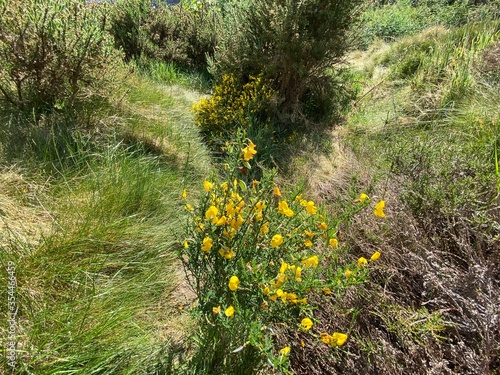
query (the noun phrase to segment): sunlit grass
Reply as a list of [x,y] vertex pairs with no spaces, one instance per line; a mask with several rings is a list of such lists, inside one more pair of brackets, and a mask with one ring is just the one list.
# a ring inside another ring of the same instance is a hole
[[[189,317],[177,306],[189,304],[191,299],[188,289],[182,286],[182,275],[174,255],[174,240],[185,212],[178,203],[182,186],[193,184],[210,168],[208,155],[190,121],[190,100],[169,94],[168,88],[136,78],[128,82],[128,92],[120,98],[118,115],[109,117],[113,126],[120,125],[113,133],[94,134],[91,139],[83,137],[55,139],[62,134],[54,133],[53,143],[47,142],[43,149],[31,149],[28,160],[19,159],[25,170],[24,176],[12,181],[2,197],[8,204],[20,208],[16,216],[2,214],[7,224],[1,227],[0,264],[14,262],[17,281],[16,303],[19,310],[16,316],[17,373],[67,373],[132,374],[153,372],[160,367],[168,368],[168,347],[181,345],[190,329]],[[27,236],[26,226],[18,224],[38,214],[43,219],[29,227],[34,235]],[[0,325],[3,337],[9,327],[4,319]],[[54,153],[50,158],[37,156],[38,151]],[[53,148],[60,145],[65,152],[52,152]],[[2,354],[1,367],[6,368],[6,356]],[[7,289],[1,289],[0,293],[6,301]],[[6,315],[6,305],[0,305],[0,311]]]

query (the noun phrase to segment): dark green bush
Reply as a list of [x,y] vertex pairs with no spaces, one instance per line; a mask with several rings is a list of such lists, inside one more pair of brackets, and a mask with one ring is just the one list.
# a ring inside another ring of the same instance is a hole
[[108,80],[117,57],[107,30],[106,18],[99,12],[98,6],[92,8],[83,1],[73,0],[59,0],[47,2],[41,2],[34,0],[0,2],[0,101],[21,109],[34,109],[38,112],[45,109],[68,107],[77,102],[87,101],[97,94],[102,84]]
[[115,6],[112,16],[112,26],[111,31],[115,39],[116,46],[124,51],[127,60],[144,57],[159,61],[173,62],[179,65],[195,67],[206,67],[206,55],[212,55],[217,41],[217,32],[220,22],[220,14],[215,6],[206,5],[199,8],[194,8],[182,5],[170,6],[160,5],[154,8],[150,7],[150,2],[145,0],[120,0]]
[[213,55],[217,39],[217,29],[219,25],[219,13],[212,7],[206,7],[196,10],[187,9],[181,6],[173,6],[168,8],[162,7],[154,10],[143,26],[143,31],[141,38],[143,53],[149,58],[166,61],[170,61],[181,65],[201,67],[206,66],[206,55]]
[[115,46],[121,49],[125,55],[125,59],[128,61],[133,58],[140,57],[142,50],[141,35],[143,32],[143,27],[149,18],[152,10],[151,5],[151,1],[147,0],[118,0],[113,6],[111,14],[111,27],[110,31],[114,38]]
[[[250,76],[255,76],[262,73],[264,78],[272,81],[273,88],[279,95],[279,110],[282,123],[295,124],[310,120],[307,115],[308,108],[319,109],[310,106],[312,98],[325,98],[324,93],[329,90],[330,100],[336,100],[337,92],[331,89],[334,85],[328,70],[339,65],[351,44],[349,31],[356,21],[361,0],[343,0],[334,2],[326,0],[306,0],[298,2],[293,0],[256,0],[248,3],[244,2],[231,9],[226,17],[221,40],[216,49],[214,59],[210,62],[211,70],[217,78],[225,74],[231,74],[244,83],[248,82]],[[317,118],[322,116],[316,112]]]

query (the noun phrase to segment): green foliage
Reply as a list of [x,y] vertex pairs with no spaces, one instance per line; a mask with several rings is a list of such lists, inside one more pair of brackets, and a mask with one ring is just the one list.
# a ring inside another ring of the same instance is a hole
[[385,5],[379,8],[369,8],[363,15],[363,20],[364,28],[362,37],[364,46],[368,46],[376,37],[389,41],[397,37],[404,35],[413,34],[423,29],[430,24],[429,20],[431,13],[429,9],[425,7],[414,7],[409,0],[404,0],[389,5]]
[[199,102],[193,105],[193,109],[195,112],[195,124],[199,126],[207,142],[215,148],[218,146],[217,142],[221,142],[225,139],[229,139],[240,129],[248,129],[255,123],[260,125],[269,123],[275,112],[275,106],[274,102],[276,94],[274,90],[270,87],[270,81],[263,79],[261,75],[255,77],[251,77],[249,82],[243,85],[231,75],[224,75],[221,80],[220,84],[214,86],[214,91],[212,96],[208,98],[204,98]]
[[147,0],[119,0],[114,5],[110,17],[111,26],[110,31],[114,38],[115,46],[119,48],[124,52],[126,60],[128,61],[135,57],[140,57],[142,50],[141,39],[142,29],[144,24],[150,16],[152,11],[151,5],[151,1]]
[[212,55],[215,47],[221,14],[214,5],[205,2],[205,6],[192,8],[179,5],[173,6],[162,5],[152,8],[150,2],[146,0],[120,0],[114,7],[112,15],[112,26],[111,31],[115,39],[115,44],[124,51],[127,60],[143,57],[155,60],[175,63],[179,65],[195,67],[205,67],[207,55]]
[[[175,236],[181,234],[180,224],[187,214],[177,203],[181,185],[195,185],[209,168],[209,157],[189,114],[190,102],[181,97],[173,97],[162,86],[133,74],[127,76],[120,105],[113,108],[112,117],[97,107],[91,112],[99,118],[100,132],[71,131],[70,121],[84,122],[87,112],[71,119],[64,113],[43,114],[38,122],[40,135],[28,139],[26,147],[17,153],[14,165],[0,157],[0,250],[1,278],[6,275],[4,266],[10,261],[15,263],[17,313],[16,322],[17,361],[14,374],[34,373],[42,375],[80,372],[102,374],[156,374],[172,365],[174,354],[180,350],[170,339],[187,336],[190,329],[190,319],[187,313],[180,312],[177,305],[185,302],[177,293],[180,280],[176,276],[181,266],[175,259]],[[1,120],[6,127],[29,127],[34,120],[21,113]],[[0,336],[8,337],[8,319],[0,321]],[[6,354],[0,357],[0,372],[9,370]],[[0,304],[0,315],[7,316],[8,304]],[[8,140],[1,132],[0,141],[2,152]],[[7,288],[1,288],[0,298],[7,300]],[[11,139],[15,146],[19,139]]]
[[[339,247],[338,232],[360,211],[371,205],[366,195],[346,209],[343,215],[334,219],[327,218],[323,208],[304,198],[296,191],[285,195],[273,181],[274,173],[265,173],[260,181],[248,179],[246,172],[251,167],[249,162],[257,152],[256,145],[249,141],[245,144],[240,141],[228,145],[228,156],[221,179],[206,180],[203,185],[205,192],[195,207],[185,202],[185,208],[191,215],[185,226],[185,236],[180,245],[179,258],[183,263],[190,283],[196,294],[204,341],[202,345],[213,345],[210,353],[206,352],[202,368],[214,368],[221,373],[255,374],[260,369],[269,365],[288,374],[288,353],[296,343],[287,342],[288,337],[279,337],[276,330],[300,331],[315,338],[318,345],[342,346],[348,336],[337,332],[332,334],[321,331],[322,321],[314,318],[315,310],[343,295],[348,287],[363,283],[367,274],[368,261],[362,257],[355,264],[345,256],[345,246]],[[382,202],[374,210],[375,215],[383,216]],[[189,189],[182,196],[191,202]],[[375,252],[370,261],[374,261],[381,255]],[[320,331],[311,328],[317,325]]]
[[361,2],[356,0],[346,0],[334,2],[323,0],[287,1],[275,0],[271,1],[257,0],[248,4],[244,2],[232,8],[226,17],[221,38],[210,66],[216,77],[220,77],[224,74],[231,74],[240,82],[247,82],[249,77],[263,73],[263,78],[271,80],[273,89],[279,94],[279,114],[283,123],[296,124],[308,119],[309,98],[316,97],[335,99],[339,94],[338,86],[328,73],[328,69],[338,66],[350,45],[349,30],[356,20]]
[[106,17],[96,8],[92,9],[83,2],[76,0],[60,0],[48,2],[28,1],[15,1],[4,2],[0,7],[0,84],[0,101],[19,108],[40,110],[45,109],[70,107],[76,102],[85,101],[99,92],[99,88],[113,75],[112,70],[116,63],[116,55],[106,29]]
[[481,4],[465,0],[456,1],[440,0],[426,0],[422,1],[404,0],[399,0],[388,2],[378,2],[378,4],[367,9],[363,16],[360,45],[366,49],[377,37],[386,41],[392,41],[401,36],[415,34],[430,26],[441,25],[447,27],[459,27],[473,21],[482,22],[498,19],[500,15],[500,7],[497,1],[492,1]]
[[[499,34],[499,23],[497,21],[483,24],[471,24],[448,32],[438,28],[429,30],[419,35],[401,40],[394,44],[389,51],[385,53],[381,61],[389,66],[391,78],[396,79],[407,79],[415,90],[420,93],[428,91],[429,87],[434,87],[440,95],[434,97],[437,101],[431,104],[438,108],[453,106],[455,102],[460,100],[466,96],[476,79],[473,69],[474,65],[479,67],[488,60],[480,59],[480,53],[494,43]],[[483,65],[487,69],[483,72],[487,75],[488,65]]]

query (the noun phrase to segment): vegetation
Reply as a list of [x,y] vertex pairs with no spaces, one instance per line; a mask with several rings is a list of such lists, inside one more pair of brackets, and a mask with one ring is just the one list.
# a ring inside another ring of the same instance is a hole
[[20,109],[35,109],[37,112],[44,108],[48,109],[74,105],[78,101],[87,100],[98,92],[99,87],[116,64],[117,55],[113,50],[107,28],[106,19],[82,4],[71,0],[60,0],[41,4],[36,2],[12,1],[0,3],[0,57],[3,63],[0,75],[0,100]]
[[342,374],[401,374],[498,374],[500,370],[499,292],[499,238],[500,30],[498,1],[378,1],[363,5],[357,1],[185,0],[173,7],[141,0],[123,0],[113,4],[87,4],[80,0],[0,1],[0,259],[1,269],[0,298],[1,372],[16,374]]
[[247,83],[250,77],[262,74],[263,78],[272,81],[272,87],[277,93],[277,115],[279,122],[296,127],[308,126],[308,122],[323,120],[333,113],[335,107],[332,98],[345,96],[344,87],[333,78],[337,73],[329,70],[338,67],[350,45],[349,31],[359,15],[359,6],[362,2],[355,0],[345,0],[334,2],[324,0],[290,1],[259,1],[245,2],[232,8],[231,17],[226,18],[221,38],[210,65],[213,74],[219,78],[224,74],[231,74],[241,83]]

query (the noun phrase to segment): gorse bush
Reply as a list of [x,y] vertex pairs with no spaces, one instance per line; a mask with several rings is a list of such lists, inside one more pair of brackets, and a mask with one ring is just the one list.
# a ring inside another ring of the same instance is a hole
[[[192,194],[184,189],[185,209],[191,213],[185,228],[185,236],[178,256],[184,265],[188,279],[198,298],[197,310],[201,315],[202,335],[212,349],[198,365],[224,373],[253,374],[259,369],[269,365],[287,373],[289,352],[299,343],[277,344],[286,342],[286,337],[277,337],[275,329],[283,327],[315,336],[318,345],[343,346],[349,335],[343,332],[324,332],[321,321],[314,318],[314,312],[331,297],[342,295],[348,287],[362,283],[367,278],[368,262],[377,260],[381,253],[375,252],[370,260],[361,257],[356,263],[345,258],[337,236],[340,226],[346,224],[356,213],[370,205],[370,199],[363,193],[341,218],[329,219],[323,209],[297,192],[286,194],[273,182],[273,172],[267,172],[261,180],[247,180],[246,171],[251,168],[249,163],[257,152],[255,144],[248,139],[244,145],[240,140],[230,145],[222,179],[214,178],[203,182],[204,194],[196,206],[188,197]],[[374,208],[375,216],[384,217],[384,202],[380,201]]]
[[275,102],[276,93],[271,87],[271,81],[263,79],[261,75],[255,77],[250,77],[249,82],[243,85],[231,75],[224,75],[220,83],[215,85],[213,93],[211,97],[202,99],[193,105],[193,109],[195,113],[195,124],[199,126],[207,142],[213,146],[217,146],[216,142],[225,139],[230,139],[240,129],[247,129],[254,123],[265,124],[269,122],[275,113]]
[[[355,23],[359,14],[360,1],[356,0],[329,1],[325,0],[306,0],[302,1],[282,0],[269,1],[257,0],[249,3],[243,2],[232,8],[225,17],[223,31],[213,59],[210,64],[211,70],[215,76],[220,78],[224,74],[231,74],[240,82],[248,82],[249,77],[263,74],[263,78],[270,80],[273,88],[279,95],[279,112],[282,123],[295,124],[308,119],[304,104],[310,95],[323,92],[325,87],[332,84],[332,79],[327,70],[339,65],[350,45],[349,30]],[[335,100],[335,90],[330,90],[330,100]]]
[[127,60],[143,57],[160,61],[173,62],[179,65],[202,68],[207,64],[207,56],[213,55],[220,23],[221,14],[214,5],[207,4],[201,7],[192,7],[180,5],[168,6],[161,4],[153,8],[150,1],[138,0],[121,0],[114,6],[111,18],[112,22],[111,32],[114,37],[116,46],[124,51]]
[[123,51],[126,60],[128,61],[136,57],[140,57],[142,52],[141,39],[142,28],[153,10],[151,7],[151,1],[147,0],[119,0],[114,5],[110,14],[111,26],[110,31],[114,38],[115,46]]
[[98,93],[100,86],[111,77],[116,58],[111,39],[107,31],[106,19],[97,8],[92,9],[83,2],[76,0],[61,0],[46,2],[13,0],[0,2],[0,100],[19,108],[33,108],[37,109],[68,106],[78,101],[86,100]]

